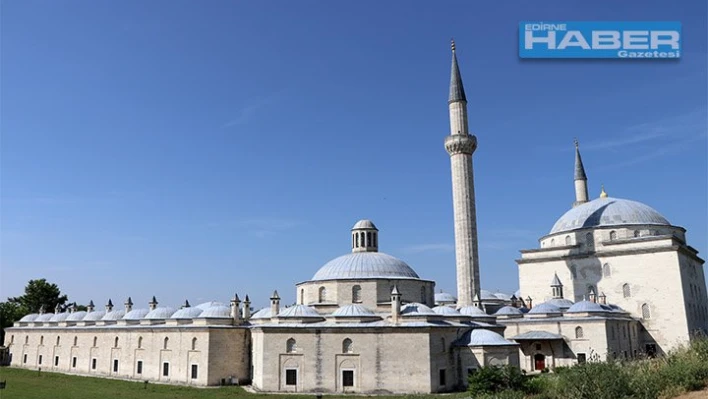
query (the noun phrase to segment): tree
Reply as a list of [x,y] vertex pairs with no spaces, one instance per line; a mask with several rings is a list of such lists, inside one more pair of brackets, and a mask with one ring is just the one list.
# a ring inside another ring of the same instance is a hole
[[0,344],[4,343],[4,339],[5,333],[4,329],[12,326],[14,322],[23,316],[22,309],[18,304],[10,302],[0,302]]
[[36,280],[30,280],[25,288],[25,294],[19,297],[8,298],[8,302],[19,305],[20,309],[24,314],[33,313],[37,313],[43,305],[46,312],[53,312],[58,304],[63,311],[68,300],[67,295],[62,295],[57,285],[52,283],[48,283],[46,279],[38,279]]

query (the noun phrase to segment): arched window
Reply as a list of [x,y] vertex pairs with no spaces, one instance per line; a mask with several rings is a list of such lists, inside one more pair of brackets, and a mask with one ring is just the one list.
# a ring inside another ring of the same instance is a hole
[[29,336],[25,336],[25,345],[27,345],[29,340]]
[[375,247],[379,246],[377,244],[377,234],[375,231],[373,234],[373,246]]
[[609,264],[607,263],[606,262],[603,266],[602,270],[603,274],[603,277],[610,277],[611,275],[611,269]]
[[300,304],[304,304],[304,289],[301,289],[300,292]]
[[359,237],[360,239],[359,234],[358,232],[354,234],[355,240],[355,245],[357,249],[360,246]]
[[43,338],[45,337],[41,336],[40,337],[40,345],[43,345]]
[[551,238],[551,246],[554,246],[555,242],[555,241],[554,237],[552,240]]
[[74,337],[73,346],[78,346],[78,337],[76,336]]
[[371,232],[367,232],[366,235],[366,245],[364,245],[368,247],[372,246],[372,239]]
[[144,338],[140,337],[138,339],[138,345],[137,343],[138,349],[142,348],[142,343],[143,339]]
[[362,301],[361,296],[361,286],[359,285],[355,285],[352,289],[352,302],[355,303],[359,303]]
[[191,350],[196,350],[197,340],[197,338],[195,337],[192,339]]
[[342,348],[343,353],[353,353],[353,349],[352,340],[348,338],[347,338],[343,341]]
[[60,344],[60,336],[57,336],[56,343],[57,346],[61,345]]
[[289,353],[293,353],[297,351],[297,347],[295,339],[291,338],[287,340],[286,345],[286,352]]
[[640,232],[639,230],[635,230],[633,233],[633,234],[635,238],[640,236]]
[[571,238],[568,234],[565,238],[565,244],[567,245],[571,245]]
[[93,340],[93,347],[97,347],[97,337],[94,337]]
[[623,296],[624,298],[628,298],[631,297],[631,289],[629,284],[627,283],[625,283],[622,288],[623,292]]
[[115,337],[114,344],[114,348],[117,348],[119,343],[119,338],[117,337]]
[[446,342],[444,337],[442,337],[441,340],[441,352],[445,353],[447,350]]
[[327,295],[326,288],[324,287],[320,287],[319,290],[318,301],[321,303],[326,302],[326,293]]
[[649,305],[645,303],[641,306],[642,316],[643,319],[649,319],[651,318],[651,314],[650,310]]
[[168,345],[169,339],[168,337],[165,337],[163,343],[163,348],[164,350],[168,349]]
[[616,240],[617,236],[616,230],[615,232],[614,230],[610,232],[610,240]]
[[592,233],[591,232],[587,232],[585,238],[585,242],[588,249],[592,249],[594,246],[594,238]]
[[425,286],[422,286],[420,292],[420,301],[422,304],[426,304],[427,302],[427,291]]
[[584,337],[584,335],[583,328],[579,326],[575,328],[575,337],[576,339],[580,339]]

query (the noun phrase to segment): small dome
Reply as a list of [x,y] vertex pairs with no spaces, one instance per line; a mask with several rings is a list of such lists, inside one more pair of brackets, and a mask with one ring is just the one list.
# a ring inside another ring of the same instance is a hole
[[480,295],[480,300],[485,301],[491,300],[492,301],[499,301],[499,297],[498,299],[495,294],[490,291],[482,289],[480,291],[479,297]]
[[157,319],[168,319],[177,311],[173,308],[169,307],[158,307],[145,315],[144,319],[156,320]]
[[94,311],[92,312],[87,312],[86,316],[82,319],[85,321],[94,321],[101,320],[106,313],[105,311]]
[[352,230],[361,229],[373,229],[378,230],[374,224],[371,220],[363,219],[364,220],[360,220],[357,222],[355,224],[352,228]]
[[22,322],[28,322],[35,321],[39,314],[34,313],[23,316],[19,321]]
[[[201,318],[231,318],[231,313],[230,308],[224,305],[218,305],[207,308],[200,313],[198,317]],[[174,314],[173,317],[174,319]]]
[[606,197],[596,199],[573,208],[568,211],[557,220],[550,232],[552,234],[583,228],[620,225],[663,225],[668,226],[671,224],[662,215],[652,208],[639,202],[622,199]]
[[468,306],[458,309],[458,310],[460,314],[468,316],[477,317],[492,317],[494,316],[488,314],[478,307],[474,306]]
[[54,322],[65,321],[70,314],[71,313],[65,312],[61,313],[54,314],[50,320],[50,321]]
[[65,319],[68,321],[78,321],[83,320],[87,313],[88,312],[82,311],[77,311],[73,313],[68,314],[70,315]]
[[507,340],[499,334],[489,330],[478,328],[464,334],[456,344],[464,346],[501,346],[518,345],[515,343]]
[[38,316],[34,321],[41,322],[47,322],[51,320],[51,319],[54,315],[54,313],[47,313],[39,315]]
[[448,306],[437,306],[433,308],[432,307],[432,311],[437,314],[447,316],[459,316],[462,314],[461,313],[454,309]]
[[444,292],[434,293],[434,299],[435,303],[455,303],[457,302],[457,298],[452,295],[452,294]]
[[574,303],[568,299],[562,298],[556,298],[548,301],[546,303],[556,306],[562,310],[565,310],[571,307]]
[[343,279],[391,278],[396,279],[419,279],[419,277],[413,269],[403,261],[390,255],[380,252],[355,252],[341,256],[330,261],[317,271],[311,280],[315,281]]
[[205,310],[213,306],[227,306],[227,305],[221,302],[215,301],[208,301],[210,302],[205,302],[195,306],[193,307],[198,308],[204,310]]
[[599,312],[606,312],[607,310],[603,308],[600,304],[593,302],[585,300],[586,301],[581,301],[576,303],[569,308],[567,312],[570,313]]
[[401,308],[401,315],[407,315],[411,316],[420,315],[435,315],[436,313],[429,307],[423,304],[412,302],[414,303],[409,303],[405,305]]
[[251,319],[269,319],[272,317],[270,308],[263,308],[251,315]]
[[186,307],[176,311],[170,318],[173,319],[192,319],[198,317],[204,311],[200,308],[196,307]]
[[505,316],[522,315],[523,313],[520,309],[510,306],[504,306],[498,310],[493,314],[496,316]]
[[142,319],[149,313],[149,309],[134,309],[129,312],[122,318],[125,320],[138,320]]
[[527,314],[538,314],[557,313],[561,313],[561,309],[557,306],[553,304],[548,302],[544,302],[535,306],[527,312],[529,313]]
[[103,320],[117,320],[122,319],[125,315],[125,311],[123,310],[114,310],[112,311],[107,313],[100,319]]
[[301,318],[309,318],[314,317],[321,318],[322,316],[318,314],[316,310],[308,306],[299,304],[297,305],[291,306],[281,310],[277,317],[281,317],[288,318],[286,317]]
[[374,312],[370,310],[364,306],[359,304],[351,304],[340,307],[330,315],[337,317],[358,317],[375,316]]

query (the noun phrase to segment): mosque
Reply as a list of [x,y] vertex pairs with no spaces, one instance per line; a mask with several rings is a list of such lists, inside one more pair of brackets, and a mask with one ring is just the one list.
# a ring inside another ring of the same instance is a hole
[[87,311],[38,309],[38,313],[26,315],[5,333],[11,366],[91,376],[198,386],[240,384],[264,392],[434,393],[464,389],[469,374],[486,365],[513,365],[532,373],[593,360],[660,355],[708,331],[708,303],[702,260],[686,240],[686,230],[668,222],[659,212],[639,202],[609,197],[603,190],[599,198],[589,199],[586,174],[576,142],[574,178],[575,202],[539,240],[539,248],[521,250],[519,266],[519,291],[510,296],[480,289],[473,161],[478,139],[468,131],[466,97],[453,43],[449,105],[450,133],[443,142],[451,160],[457,287],[456,295],[435,291],[435,281],[421,277],[404,261],[379,251],[380,231],[371,220],[359,220],[350,231],[351,252],[326,263],[308,280],[295,284],[297,304],[281,308],[278,292],[271,293],[270,306],[251,314],[249,297],[234,296],[228,303],[210,302],[192,306],[186,301],[179,309],[160,305],[154,296],[145,309],[135,305],[129,297],[121,310],[109,300],[102,311],[91,302]]

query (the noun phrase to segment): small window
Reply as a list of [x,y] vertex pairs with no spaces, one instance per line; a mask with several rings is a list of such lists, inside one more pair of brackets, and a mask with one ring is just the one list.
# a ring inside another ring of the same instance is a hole
[[624,298],[628,298],[631,297],[631,289],[629,284],[627,283],[625,283],[622,288],[623,292],[623,296]]
[[41,365],[42,363],[43,357],[44,356],[40,355],[38,357],[38,364]]
[[568,234],[565,238],[565,244],[567,245],[571,245],[571,238]]
[[113,372],[117,373],[118,371],[119,362],[118,359],[114,359],[113,362]]
[[97,347],[97,337],[94,337],[93,340],[93,347]]
[[348,338],[346,338],[343,342],[343,353],[353,353],[353,347],[352,340]]
[[592,249],[594,246],[594,237],[592,233],[590,232],[588,232],[585,237],[585,239],[586,245],[588,249]]
[[355,285],[352,289],[352,302],[354,303],[358,303],[362,302],[361,295],[361,286],[359,285]]
[[615,240],[617,239],[617,235],[616,231],[611,231],[610,234],[610,240]]
[[78,346],[78,338],[76,335],[74,338],[73,346]]
[[607,263],[606,262],[603,266],[602,270],[603,272],[603,277],[610,277],[611,275],[611,268],[609,264]]
[[445,338],[441,338],[441,352],[444,353],[448,350],[447,349]]
[[367,247],[371,247],[372,245],[372,239],[371,232],[367,232],[366,235],[366,245]]
[[144,338],[140,337],[138,339],[138,349],[141,349],[142,347],[142,343],[143,339]]
[[117,337],[115,337],[114,342],[114,348],[117,348],[119,343],[119,338]]
[[584,353],[578,353],[577,356],[578,364],[582,364],[586,363],[586,354]]
[[300,292],[300,304],[304,304],[304,289],[301,289]]
[[27,363],[27,354],[24,354],[23,357],[23,363]]
[[191,366],[191,372],[190,377],[191,375],[191,379],[197,379],[198,377],[198,365],[194,364],[192,365]]
[[535,346],[536,350],[539,351],[542,349],[542,345],[540,343],[536,343]]
[[163,365],[162,376],[167,377],[169,376],[169,364],[168,362],[164,362]]
[[645,319],[649,319],[651,318],[651,314],[649,305],[645,303],[641,306],[642,314],[642,318]]
[[29,336],[26,336],[25,339],[25,344],[28,344]]
[[43,341],[44,337],[42,336],[40,336],[40,345],[43,345]]
[[343,370],[342,373],[342,383],[343,387],[353,387],[354,385],[354,370]]
[[286,352],[289,353],[293,353],[297,351],[297,347],[295,339],[291,338],[287,340],[286,345]]
[[77,357],[72,357],[72,368],[76,368],[77,362]]
[[376,247],[377,247],[377,234],[375,231],[373,234],[373,246]]
[[196,350],[197,340],[197,338],[195,337],[192,339],[191,350]]
[[446,371],[445,369],[441,369],[440,371],[439,369],[439,385],[442,386],[446,386]]
[[290,386],[294,386],[297,385],[297,369],[286,369],[285,373],[286,375],[286,385]]
[[640,232],[639,230],[635,230],[633,233],[634,237],[637,238],[635,237],[640,237]]
[[92,358],[91,367],[92,370],[95,370],[97,366],[97,360],[96,358]]
[[168,337],[165,337],[163,341],[163,349],[166,350],[168,349],[168,345],[169,339]]
[[142,360],[138,360],[136,366],[136,374],[142,374],[143,366],[143,362]]
[[324,287],[320,287],[319,290],[318,301],[321,303],[326,302],[327,296],[326,288]]
[[56,346],[59,346],[60,344],[60,336],[57,336],[56,342]]
[[58,366],[59,362],[59,356],[55,356],[54,361],[54,366]]
[[584,335],[583,328],[579,326],[575,328],[575,337],[576,339],[580,339],[584,337]]

